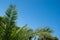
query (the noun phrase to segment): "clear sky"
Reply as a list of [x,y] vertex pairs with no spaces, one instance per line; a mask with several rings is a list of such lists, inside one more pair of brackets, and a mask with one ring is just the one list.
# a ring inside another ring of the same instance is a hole
[[[34,29],[39,28],[44,26],[48,26],[54,30],[54,31],[53,35],[58,36],[60,38],[60,31],[59,33],[60,29],[60,0],[0,0],[0,16],[3,16],[4,15],[6,10],[10,4],[12,4],[16,5],[18,11],[18,15],[17,24],[19,26],[23,26],[24,24],[28,24],[30,28]],[[59,39],[59,40],[60,40],[60,39]]]

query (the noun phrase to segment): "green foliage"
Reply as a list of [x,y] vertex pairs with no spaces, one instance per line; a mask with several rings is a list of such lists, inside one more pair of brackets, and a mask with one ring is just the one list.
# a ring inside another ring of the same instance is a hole
[[39,29],[35,31],[34,31],[31,29],[27,27],[27,24],[22,27],[17,27],[16,22],[17,17],[17,13],[16,6],[12,5],[10,5],[6,12],[6,15],[4,17],[0,17],[0,40],[32,40],[33,37],[38,36],[39,37],[38,40],[51,40],[49,39],[54,40],[58,40],[58,38],[56,37],[54,37],[51,35],[52,31],[51,29],[47,27],[46,29],[46,27],[44,28]]

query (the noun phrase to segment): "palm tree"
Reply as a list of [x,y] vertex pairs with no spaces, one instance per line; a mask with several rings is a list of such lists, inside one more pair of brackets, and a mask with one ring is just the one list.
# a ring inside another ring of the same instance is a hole
[[44,28],[38,29],[36,32],[39,37],[39,39],[37,40],[46,40],[46,37],[51,37],[51,32],[52,32],[49,28],[45,27]]
[[38,40],[58,40],[58,38],[57,37],[53,37],[51,33],[53,32],[50,28],[46,27],[42,28],[37,30],[37,35],[39,36]]
[[[32,29],[27,28],[27,25],[25,25],[21,28],[21,27],[17,27],[15,22],[16,22],[16,18],[17,18],[17,12],[15,6],[11,5],[9,6],[9,8],[7,9],[6,14],[4,17],[0,17],[1,20],[0,20],[0,40],[28,40],[28,39],[30,40],[33,35],[33,30]],[[2,31],[2,30],[4,30]],[[3,34],[4,34],[4,35]],[[3,35],[3,36],[2,35]]]

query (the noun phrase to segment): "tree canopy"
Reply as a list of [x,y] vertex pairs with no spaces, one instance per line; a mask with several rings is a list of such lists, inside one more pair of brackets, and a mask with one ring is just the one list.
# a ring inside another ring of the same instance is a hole
[[[46,28],[47,27],[41,28],[39,29],[34,31],[34,30],[28,27],[27,24],[21,27],[18,27],[16,24],[17,14],[17,10],[15,5],[10,5],[7,10],[5,14],[7,14],[5,16],[1,17],[0,18],[0,40],[33,40],[31,39],[37,36],[38,36],[38,39],[36,40],[58,40],[58,38],[53,36],[52,37],[52,33],[53,31],[49,28],[48,27]],[[35,39],[34,38],[34,40],[35,40]]]

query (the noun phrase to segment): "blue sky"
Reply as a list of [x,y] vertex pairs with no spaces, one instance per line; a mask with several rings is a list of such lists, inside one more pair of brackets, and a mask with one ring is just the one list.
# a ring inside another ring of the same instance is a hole
[[5,12],[10,4],[16,5],[18,11],[18,15],[17,24],[19,26],[23,26],[24,24],[28,24],[29,27],[33,29],[36,29],[41,27],[48,26],[54,30],[53,36],[54,35],[60,37],[60,31],[59,33],[60,29],[60,0],[0,0],[0,16],[6,15],[5,14]]

